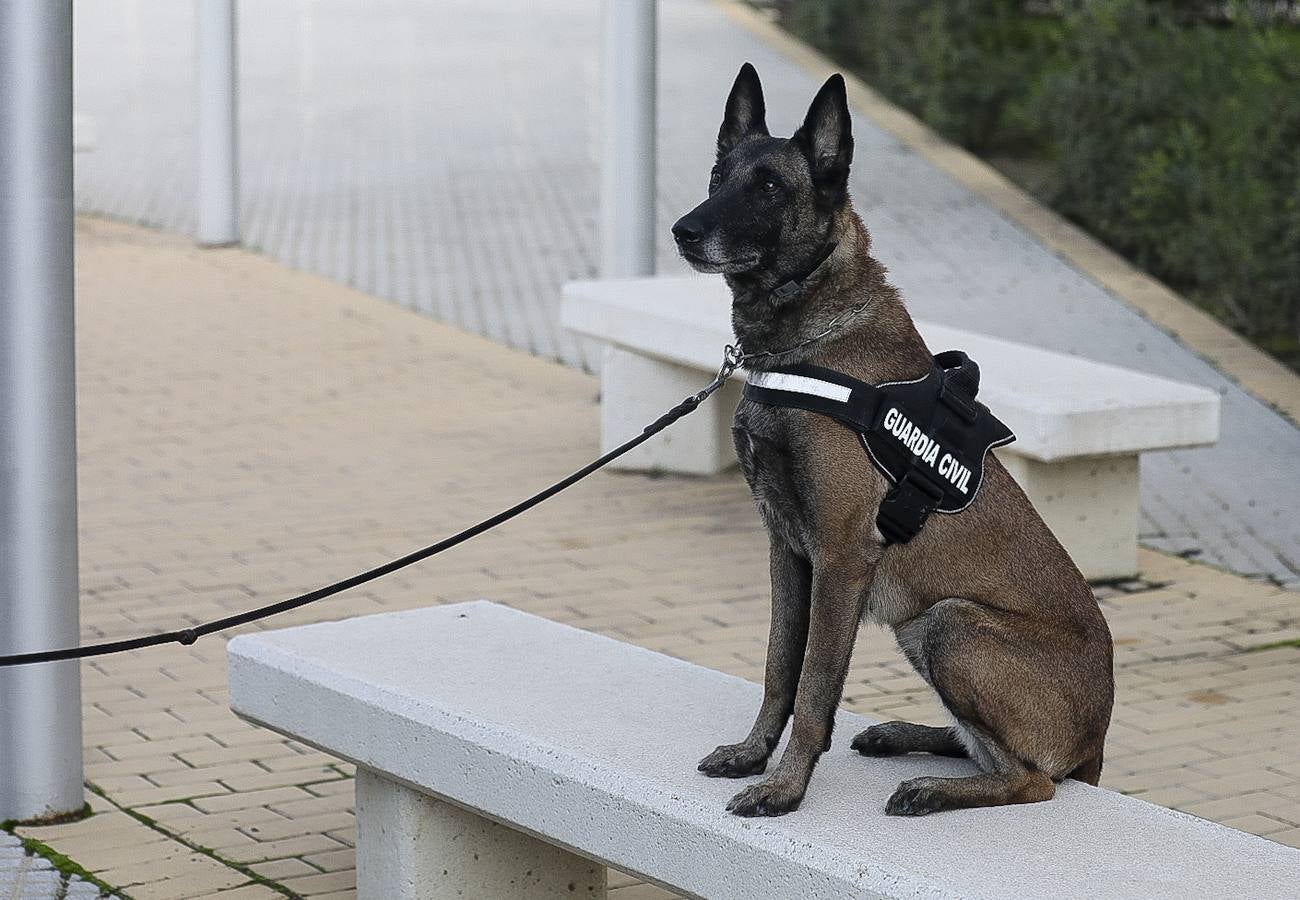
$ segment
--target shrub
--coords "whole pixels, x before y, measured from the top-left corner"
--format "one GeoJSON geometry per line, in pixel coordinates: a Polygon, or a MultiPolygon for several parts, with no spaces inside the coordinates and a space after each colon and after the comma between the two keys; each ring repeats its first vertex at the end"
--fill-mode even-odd
{"type": "Polygon", "coordinates": [[[1051,169],[1049,203],[1288,363],[1300,368],[1300,31],[1286,24],[1263,24],[1249,15],[1265,6],[1147,0],[1085,0],[1031,4],[1018,0],[781,0],[782,18],[787,27],[853,70],[892,100],[919,115],[938,131],[976,152],[1040,157],[1051,169]]]}
{"type": "Polygon", "coordinates": [[[876,3],[859,0],[786,0],[784,19],[790,29],[857,73],[892,100],[919,115],[947,137],[981,153],[1037,140],[1037,133],[1023,121],[1023,100],[1033,92],[1025,79],[1044,69],[1054,51],[1060,28],[1056,20],[1024,16],[1020,0],[882,0],[876,3]]]}
{"type": "Polygon", "coordinates": [[[1125,0],[1087,4],[1071,23],[1065,50],[1069,65],[1045,80],[1036,102],[1055,149],[1059,189],[1054,204],[1131,258],[1189,294],[1221,318],[1295,364],[1300,326],[1300,63],[1300,47],[1288,29],[1265,29],[1246,23],[1225,27],[1180,23],[1171,8],[1125,0]]]}

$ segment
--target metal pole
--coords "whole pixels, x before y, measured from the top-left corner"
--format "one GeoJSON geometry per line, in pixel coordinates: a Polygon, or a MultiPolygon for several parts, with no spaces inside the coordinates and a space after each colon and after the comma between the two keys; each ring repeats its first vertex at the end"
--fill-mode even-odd
{"type": "Polygon", "coordinates": [[[197,39],[196,44],[199,165],[198,243],[207,246],[223,246],[239,243],[236,32],[235,0],[197,0],[197,39]]]}
{"type": "MultiPolygon", "coordinates": [[[[0,3],[0,654],[73,646],[79,639],[75,434],[72,113],[72,0],[6,0],[0,3]]],[[[0,669],[0,819],[31,820],[76,812],[84,806],[79,663],[72,661],[0,669]]]]}
{"type": "Polygon", "coordinates": [[[652,276],[655,266],[656,32],[656,0],[605,0],[604,58],[603,63],[604,97],[603,145],[601,183],[601,274],[605,277],[652,276]]]}

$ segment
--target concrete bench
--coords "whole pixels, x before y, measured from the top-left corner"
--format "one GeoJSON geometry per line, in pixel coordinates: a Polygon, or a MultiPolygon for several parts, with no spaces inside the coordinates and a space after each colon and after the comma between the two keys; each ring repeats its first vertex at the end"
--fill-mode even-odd
{"type": "MultiPolygon", "coordinates": [[[[1208,445],[1219,438],[1219,396],[1208,389],[982,335],[922,322],[916,323],[932,350],[963,349],[981,366],[980,399],[1017,434],[1016,442],[996,452],[1085,574],[1091,580],[1128,577],[1136,573],[1139,454],[1146,451],[1208,445]]],[[[561,322],[569,330],[607,343],[601,373],[601,450],[618,445],[703,383],[719,367],[723,347],[732,340],[729,293],[720,276],[571,282],[565,286],[561,322]]],[[[744,378],[739,375],[707,406],[615,463],[627,469],[713,474],[736,463],[729,428],[744,378]]]]}
{"type": "Polygon", "coordinates": [[[869,720],[841,710],[832,749],[822,759],[800,811],[779,819],[745,820],[723,811],[741,782],[706,778],[695,771],[696,761],[720,742],[744,735],[761,698],[759,685],[484,601],[377,615],[237,637],[229,643],[230,703],[238,715],[356,764],[358,896],[364,900],[419,898],[598,898],[604,896],[607,864],[680,892],[707,898],[993,897],[1283,897],[1300,885],[1300,851],[1078,782],[1064,782],[1052,803],[946,813],[915,820],[885,817],[884,801],[901,780],[923,774],[956,775],[973,771],[971,762],[932,758],[864,759],[847,746],[869,720]]]}

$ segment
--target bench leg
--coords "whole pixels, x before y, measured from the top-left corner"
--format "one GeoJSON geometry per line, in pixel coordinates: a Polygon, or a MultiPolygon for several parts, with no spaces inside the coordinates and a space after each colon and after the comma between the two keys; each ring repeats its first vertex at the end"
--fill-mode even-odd
{"type": "Polygon", "coordinates": [[[1137,549],[1139,464],[1137,455],[1082,458],[1046,463],[1015,454],[1007,448],[996,452],[1003,464],[1020,485],[1044,520],[1072,557],[1086,578],[1092,581],[1133,577],[1137,571],[1137,549]]]}
{"type": "MultiPolygon", "coordinates": [[[[689,395],[698,392],[711,378],[710,372],[645,357],[613,346],[605,348],[601,372],[601,449],[603,454],[636,435],[645,427],[689,395]]],[[[734,381],[722,387],[701,407],[611,465],[616,468],[635,471],[658,471],[705,475],[718,473],[737,463],[731,433],[732,421],[743,387],[734,381]]]]}
{"type": "Polygon", "coordinates": [[[356,778],[357,849],[357,893],[359,900],[440,900],[444,898],[510,900],[553,898],[605,900],[607,868],[555,846],[406,787],[368,770],[358,768],[356,778]]]}

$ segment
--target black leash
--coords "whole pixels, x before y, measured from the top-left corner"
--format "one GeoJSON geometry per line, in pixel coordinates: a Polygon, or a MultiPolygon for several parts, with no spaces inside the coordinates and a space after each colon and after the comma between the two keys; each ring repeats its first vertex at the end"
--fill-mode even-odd
{"type": "Polygon", "coordinates": [[[41,651],[0,656],[0,667],[78,659],[129,651],[168,643],[193,644],[198,638],[305,606],[374,580],[434,556],[508,521],[570,487],[646,441],[695,409],[724,384],[747,356],[728,345],[723,363],[714,380],[699,392],[686,398],[634,437],[561,480],[513,506],[438,542],[376,567],[304,594],[192,627],[162,633],[59,650],[41,651]]]}

